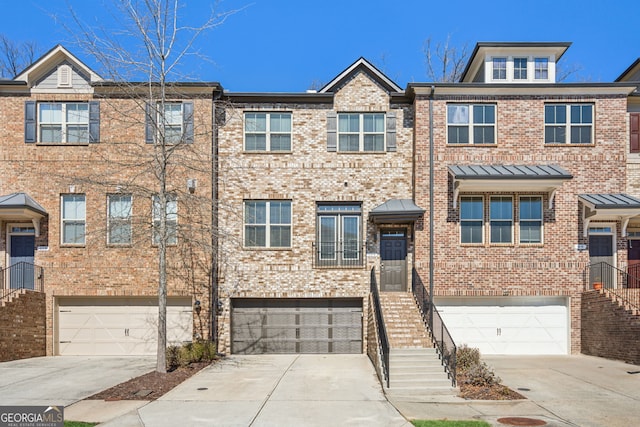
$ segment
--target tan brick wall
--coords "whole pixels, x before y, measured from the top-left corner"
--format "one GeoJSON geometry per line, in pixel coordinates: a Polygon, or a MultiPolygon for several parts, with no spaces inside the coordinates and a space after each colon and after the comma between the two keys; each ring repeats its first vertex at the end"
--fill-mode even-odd
{"type": "MultiPolygon", "coordinates": [[[[435,188],[434,267],[435,295],[446,296],[569,296],[571,301],[571,353],[580,352],[580,296],[583,270],[589,261],[588,251],[577,251],[574,245],[588,243],[582,231],[581,208],[577,195],[584,193],[623,193],[626,187],[625,122],[626,98],[619,96],[584,97],[493,96],[440,97],[435,100],[433,109],[434,131],[435,188]],[[522,164],[559,165],[573,175],[573,179],[565,182],[557,191],[553,207],[549,209],[547,196],[543,193],[491,193],[489,187],[485,193],[472,193],[487,198],[493,194],[518,195],[543,194],[544,236],[542,245],[490,245],[486,234],[488,213],[485,208],[485,244],[476,246],[460,245],[459,209],[453,209],[453,190],[447,167],[455,164],[522,164]],[[544,141],[544,102],[590,102],[594,104],[595,144],[586,146],[545,146],[544,141]],[[484,147],[472,146],[447,146],[446,141],[446,106],[448,101],[496,104],[496,145],[484,147]]],[[[429,100],[419,96],[416,100],[416,203],[424,207],[428,206],[429,194],[429,100]]],[[[416,232],[416,265],[423,280],[427,280],[429,267],[429,220],[427,211],[424,221],[416,232]]],[[[620,235],[621,224],[617,222],[617,262],[626,262],[626,241],[620,235]]]]}
{"type": "Polygon", "coordinates": [[[0,361],[7,361],[34,357],[45,356],[46,352],[45,309],[45,294],[32,292],[17,294],[8,302],[3,302],[0,308],[0,361]]]}
{"type": "Polygon", "coordinates": [[[336,92],[333,104],[289,104],[268,102],[236,105],[226,113],[227,121],[220,131],[221,179],[220,183],[221,233],[225,236],[221,253],[224,265],[221,274],[220,294],[225,302],[225,310],[220,319],[221,351],[228,351],[230,343],[229,298],[240,297],[273,298],[310,298],[359,297],[367,301],[370,269],[379,259],[378,229],[368,218],[371,210],[390,199],[411,198],[412,110],[409,105],[391,107],[389,95],[363,73],[359,73],[336,92]],[[367,242],[367,267],[353,269],[313,268],[313,246],[316,239],[316,201],[334,202],[349,201],[362,203],[362,224],[367,242]],[[331,111],[339,112],[394,111],[397,117],[397,152],[349,154],[327,151],[327,114],[331,111]],[[267,250],[243,248],[243,218],[242,209],[244,200],[274,200],[283,199],[292,200],[292,245],[290,249],[267,250]],[[286,111],[292,113],[292,153],[248,153],[243,151],[243,115],[244,111],[286,111]]]}
{"type": "MultiPolygon", "coordinates": [[[[26,192],[46,209],[48,217],[43,220],[41,234],[36,240],[36,246],[48,249],[35,251],[35,263],[45,268],[45,290],[47,294],[47,355],[55,352],[55,296],[157,296],[158,282],[157,251],[151,240],[151,197],[158,189],[151,167],[153,146],[144,143],[144,104],[135,99],[115,98],[100,98],[100,143],[85,145],[56,145],[24,144],[24,101],[29,100],[91,100],[91,95],[55,95],[39,94],[29,98],[17,96],[0,96],[0,117],[5,125],[0,127],[0,175],[0,194],[26,192]],[[133,194],[133,244],[129,247],[108,246],[106,241],[107,195],[120,192],[133,194]],[[86,194],[86,243],[80,247],[65,247],[60,244],[60,196],[72,192],[86,194]]],[[[181,235],[178,245],[169,248],[169,295],[192,295],[208,307],[209,279],[206,270],[210,264],[211,238],[207,236],[211,229],[212,160],[211,141],[211,100],[195,98],[194,103],[195,127],[195,143],[175,150],[172,155],[169,188],[179,196],[178,219],[181,235]],[[187,191],[187,178],[197,178],[198,186],[194,195],[187,191]]],[[[0,222],[0,266],[7,264],[7,223],[20,222],[6,218],[0,222]]]]}

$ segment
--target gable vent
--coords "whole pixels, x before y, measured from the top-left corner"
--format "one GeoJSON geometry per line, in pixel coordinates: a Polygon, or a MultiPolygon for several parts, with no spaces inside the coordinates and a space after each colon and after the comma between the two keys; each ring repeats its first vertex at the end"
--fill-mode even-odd
{"type": "Polygon", "coordinates": [[[72,71],[69,65],[64,64],[59,66],[57,71],[58,79],[58,87],[72,87],[72,71]]]}

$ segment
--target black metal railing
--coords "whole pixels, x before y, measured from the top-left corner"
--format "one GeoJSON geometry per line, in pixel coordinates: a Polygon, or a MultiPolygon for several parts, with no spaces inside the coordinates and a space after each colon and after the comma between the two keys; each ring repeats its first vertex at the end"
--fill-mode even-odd
{"type": "Polygon", "coordinates": [[[36,265],[24,262],[18,262],[9,267],[0,270],[0,299],[3,299],[16,292],[24,289],[39,292],[44,292],[44,269],[36,265]]]}
{"type": "Polygon", "coordinates": [[[387,334],[381,307],[380,298],[376,278],[375,268],[371,269],[370,287],[373,298],[373,308],[375,316],[380,353],[382,364],[382,368],[386,381],[387,389],[390,383],[389,374],[389,352],[390,352],[388,336],[387,334]]]}
{"type": "Polygon", "coordinates": [[[342,241],[332,242],[315,242],[312,244],[313,252],[313,267],[344,268],[356,268],[365,266],[365,253],[366,243],[342,241]]]}
{"type": "Polygon", "coordinates": [[[417,271],[413,268],[412,275],[412,291],[418,303],[424,321],[428,326],[432,339],[439,353],[443,365],[454,387],[456,386],[457,348],[454,341],[444,323],[434,304],[417,271]]]}
{"type": "MultiPolygon", "coordinates": [[[[631,308],[640,309],[640,277],[635,274],[631,274],[626,271],[617,268],[605,262],[601,262],[588,265],[585,271],[585,290],[605,290],[619,299],[622,304],[631,308]]],[[[635,268],[629,271],[635,272],[635,268]]]]}

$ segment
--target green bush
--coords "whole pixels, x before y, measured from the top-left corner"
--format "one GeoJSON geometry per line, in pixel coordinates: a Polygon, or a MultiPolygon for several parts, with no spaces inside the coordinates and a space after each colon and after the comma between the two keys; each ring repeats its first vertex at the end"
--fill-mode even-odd
{"type": "Polygon", "coordinates": [[[181,346],[171,346],[167,348],[167,367],[170,371],[179,367],[184,367],[196,362],[209,362],[217,359],[217,355],[215,343],[208,341],[195,341],[197,342],[188,343],[181,346]]]}

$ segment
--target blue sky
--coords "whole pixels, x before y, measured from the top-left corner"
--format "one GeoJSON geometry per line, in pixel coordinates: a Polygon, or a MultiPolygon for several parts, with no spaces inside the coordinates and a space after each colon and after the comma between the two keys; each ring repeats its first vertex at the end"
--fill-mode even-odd
{"type": "MultiPolygon", "coordinates": [[[[397,0],[393,1],[371,0],[223,0],[216,8],[220,11],[240,10],[228,17],[225,23],[199,39],[197,48],[213,62],[186,63],[190,76],[205,81],[217,81],[230,91],[303,92],[313,83],[326,83],[361,56],[368,59],[403,88],[407,83],[428,81],[422,50],[425,39],[442,42],[450,35],[453,44],[474,46],[477,41],[560,41],[573,43],[561,61],[567,65],[579,65],[579,78],[601,82],[611,82],[640,56],[640,32],[634,24],[638,0],[620,0],[613,3],[594,0],[493,0],[489,2],[469,1],[397,0]]],[[[112,28],[113,24],[106,13],[108,0],[22,0],[3,3],[0,15],[0,33],[17,42],[36,41],[43,53],[58,43],[63,44],[90,66],[100,69],[71,42],[72,38],[62,24],[71,25],[69,6],[86,23],[112,28]]],[[[211,1],[185,0],[183,24],[199,25],[210,8],[211,1]]]]}

